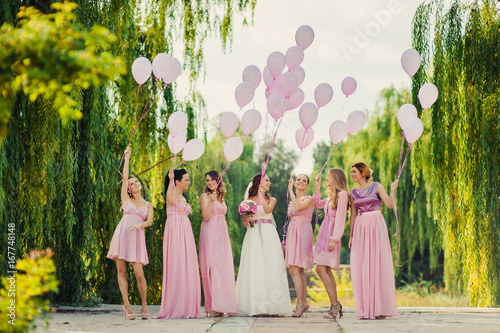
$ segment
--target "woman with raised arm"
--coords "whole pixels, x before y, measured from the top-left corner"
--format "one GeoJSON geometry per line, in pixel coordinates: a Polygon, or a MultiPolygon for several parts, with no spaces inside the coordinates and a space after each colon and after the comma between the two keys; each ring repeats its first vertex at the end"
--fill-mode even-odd
{"type": "Polygon", "coordinates": [[[165,225],[163,244],[163,274],[161,306],[157,318],[179,319],[184,318],[200,318],[201,292],[198,259],[191,223],[188,217],[191,211],[191,207],[187,202],[182,193],[188,189],[190,184],[189,175],[185,169],[176,169],[169,172],[165,179],[165,185],[167,218],[165,225]]]}
{"type": "Polygon", "coordinates": [[[125,151],[121,194],[122,208],[124,212],[122,219],[116,228],[113,237],[111,241],[107,258],[115,260],[117,268],[117,274],[119,287],[123,300],[123,309],[125,313],[125,318],[132,321],[137,316],[133,313],[128,296],[127,267],[127,262],[132,265],[141,297],[142,304],[141,319],[148,319],[147,298],[147,285],[142,266],[148,264],[148,257],[145,239],[144,228],[151,226],[153,219],[153,208],[152,204],[143,199],[141,193],[141,185],[136,178],[129,176],[129,164],[131,153],[129,145],[125,151]]]}
{"type": "Polygon", "coordinates": [[[290,195],[291,201],[288,207],[288,212],[290,217],[290,221],[287,232],[285,248],[285,261],[287,265],[294,284],[297,296],[297,304],[292,317],[301,317],[303,313],[309,309],[309,305],[307,301],[307,282],[304,270],[313,268],[313,234],[311,222],[314,209],[314,203],[313,198],[305,193],[309,185],[309,176],[300,173],[296,178],[295,183],[290,177],[288,190],[290,195]],[[296,196],[293,190],[294,185],[296,190],[296,196]]]}
{"type": "Polygon", "coordinates": [[[206,313],[216,317],[222,316],[224,313],[231,314],[236,314],[236,302],[234,268],[232,250],[225,216],[227,212],[227,207],[224,199],[225,187],[220,175],[217,171],[213,170],[205,173],[206,185],[204,192],[200,198],[200,204],[203,220],[201,225],[199,250],[200,262],[200,268],[202,277],[205,303],[204,307],[206,313]]]}
{"type": "Polygon", "coordinates": [[[324,209],[324,219],[321,225],[316,242],[314,256],[314,261],[316,264],[316,271],[322,280],[330,300],[331,305],[328,314],[323,318],[332,319],[336,319],[337,314],[341,318],[343,315],[342,304],[338,301],[336,281],[330,269],[340,267],[341,238],[344,232],[347,211],[350,205],[350,198],[347,186],[347,181],[345,173],[341,169],[335,168],[329,169],[326,179],[327,185],[326,193],[328,197],[320,201],[320,185],[321,179],[319,175],[316,178],[316,192],[314,196],[317,199],[315,207],[324,209]]]}
{"type": "Polygon", "coordinates": [[[258,174],[254,176],[246,199],[257,205],[255,215],[243,215],[243,226],[247,228],[242,247],[240,263],[236,285],[237,313],[243,316],[274,315],[285,316],[291,315],[291,304],[286,271],[282,248],[276,228],[273,224],[272,212],[276,204],[276,199],[268,194],[271,183],[267,175],[258,174]]]}
{"type": "MultiPolygon", "coordinates": [[[[351,191],[354,204],[351,216],[349,246],[351,250],[351,276],[357,314],[360,319],[367,319],[371,318],[384,319],[389,316],[397,316],[397,311],[393,263],[390,243],[386,223],[381,211],[382,202],[391,210],[394,206],[394,201],[387,193],[383,185],[371,179],[371,171],[365,163],[359,162],[352,166],[351,173],[351,179],[359,185],[351,191]]],[[[391,190],[395,190],[398,185],[398,181],[391,183],[391,190]]]]}

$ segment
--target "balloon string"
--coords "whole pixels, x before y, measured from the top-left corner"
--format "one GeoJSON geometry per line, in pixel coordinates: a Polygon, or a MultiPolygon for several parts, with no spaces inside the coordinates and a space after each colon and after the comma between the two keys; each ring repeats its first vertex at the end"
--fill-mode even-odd
{"type": "Polygon", "coordinates": [[[347,95],[346,98],[345,98],[342,106],[340,115],[339,116],[339,120],[344,110],[344,108],[346,104],[347,100],[347,95]]]}
{"type": "Polygon", "coordinates": [[[402,165],[398,172],[398,176],[397,179],[398,181],[400,177],[403,169],[404,167],[411,150],[412,146],[412,144],[409,144],[409,148],[408,148],[402,165]]]}
{"type": "Polygon", "coordinates": [[[396,203],[394,189],[391,189],[391,193],[390,197],[392,198],[394,206],[393,210],[396,218],[396,230],[394,236],[395,236],[397,240],[397,244],[393,247],[392,248],[392,253],[396,254],[396,263],[402,270],[403,266],[399,263],[400,246],[399,227],[399,223],[397,211],[397,205],[396,203]]]}
{"type": "Polygon", "coordinates": [[[265,164],[262,169],[262,176],[264,176],[266,170],[269,162],[270,156],[271,151],[274,145],[276,137],[278,131],[283,118],[283,115],[280,119],[275,131],[274,134],[272,141],[270,144],[268,152],[267,160],[266,160],[265,164]]]}
{"type": "Polygon", "coordinates": [[[402,157],[403,153],[404,147],[405,134],[403,129],[402,134],[402,138],[400,152],[399,161],[398,172],[401,168],[402,157]]]}
{"type": "Polygon", "coordinates": [[[333,144],[332,149],[332,150],[329,154],[321,170],[318,174],[321,174],[325,168],[327,163],[333,155],[340,147],[341,143],[339,144],[338,144],[336,149],[334,149],[335,145],[336,144],[333,144]]]}

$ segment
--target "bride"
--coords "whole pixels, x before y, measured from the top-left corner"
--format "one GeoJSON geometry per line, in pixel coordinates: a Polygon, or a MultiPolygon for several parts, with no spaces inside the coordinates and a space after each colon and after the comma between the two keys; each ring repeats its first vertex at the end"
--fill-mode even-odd
{"type": "Polygon", "coordinates": [[[270,315],[287,316],[291,315],[291,303],[285,265],[279,238],[273,219],[272,212],[276,204],[276,199],[268,194],[271,183],[267,175],[256,174],[253,178],[251,185],[245,198],[257,204],[257,211],[253,216],[243,215],[243,224],[247,229],[243,242],[240,263],[236,285],[237,313],[241,316],[270,315]],[[250,221],[252,221],[253,227],[251,227],[250,221]]]}

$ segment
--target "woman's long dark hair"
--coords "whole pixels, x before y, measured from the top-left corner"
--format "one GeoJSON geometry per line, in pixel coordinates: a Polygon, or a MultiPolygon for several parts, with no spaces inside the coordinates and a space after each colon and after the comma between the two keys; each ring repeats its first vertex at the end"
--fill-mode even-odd
{"type": "MultiPolygon", "coordinates": [[[[252,184],[249,190],[248,195],[249,198],[257,195],[258,194],[258,190],[261,183],[261,181],[265,175],[263,176],[262,174],[258,174],[254,176],[252,180],[252,184]]],[[[270,201],[270,197],[268,193],[268,192],[265,193],[266,199],[266,200],[270,201]]]]}
{"type": "MultiPolygon", "coordinates": [[[[188,174],[186,170],[181,168],[182,169],[175,169],[174,172],[174,183],[175,185],[175,181],[181,181],[183,177],[184,174],[188,174]]],[[[164,190],[165,206],[166,208],[166,196],[170,180],[167,172],[167,174],[165,177],[165,183],[164,181],[165,186],[164,190]]]]}
{"type": "MultiPolygon", "coordinates": [[[[210,172],[205,173],[205,180],[207,176],[207,175],[218,182],[217,193],[217,197],[218,201],[222,202],[223,200],[224,194],[226,191],[224,183],[221,178],[219,173],[215,170],[208,171],[210,172]]],[[[213,192],[206,186],[204,190],[204,193],[208,193],[209,194],[213,192]]]]}

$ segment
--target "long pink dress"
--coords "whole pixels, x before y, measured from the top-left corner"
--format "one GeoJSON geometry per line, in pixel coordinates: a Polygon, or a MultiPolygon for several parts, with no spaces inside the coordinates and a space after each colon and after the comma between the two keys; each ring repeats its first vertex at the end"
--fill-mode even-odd
{"type": "Polygon", "coordinates": [[[201,290],[197,254],[195,242],[190,221],[188,216],[191,211],[190,205],[182,201],[179,201],[167,208],[167,218],[165,226],[163,245],[163,257],[164,267],[163,271],[162,294],[161,306],[157,318],[179,319],[180,318],[200,318],[201,290]]]}
{"type": "MultiPolygon", "coordinates": [[[[288,212],[290,217],[290,221],[287,232],[286,243],[286,251],[285,262],[287,266],[296,266],[309,269],[313,267],[313,234],[311,222],[314,209],[314,207],[307,208],[299,211],[292,207],[294,206],[290,203],[288,208],[288,212]]],[[[299,198],[299,202],[312,197],[310,196],[306,196],[299,198]]]]}
{"type": "Polygon", "coordinates": [[[148,264],[148,257],[145,238],[144,228],[140,228],[133,231],[131,229],[134,224],[142,223],[147,219],[148,211],[147,205],[138,209],[129,201],[124,207],[124,215],[116,228],[110,244],[110,248],[106,257],[110,259],[122,259],[131,263],[137,262],[143,265],[148,264]]]}
{"type": "Polygon", "coordinates": [[[227,213],[227,205],[214,200],[210,220],[202,222],[200,233],[200,243],[199,247],[200,263],[200,268],[202,277],[205,300],[205,312],[215,311],[223,313],[236,314],[236,304],[235,281],[232,251],[225,214],[227,213]]]}
{"type": "Polygon", "coordinates": [[[340,257],[341,245],[340,240],[344,232],[348,199],[347,191],[340,191],[336,209],[332,209],[328,202],[328,197],[316,203],[315,208],[324,208],[324,219],[321,225],[315,245],[314,258],[314,262],[319,265],[323,265],[335,268],[338,268],[340,264],[340,257]],[[335,245],[333,251],[328,251],[329,244],[330,240],[338,241],[335,245]]]}
{"type": "Polygon", "coordinates": [[[377,316],[397,316],[397,311],[393,265],[391,249],[387,228],[384,218],[380,211],[381,207],[381,199],[377,190],[377,182],[362,190],[354,189],[351,192],[358,214],[355,220],[352,238],[351,259],[351,276],[357,313],[359,318],[371,318],[377,316]]]}

